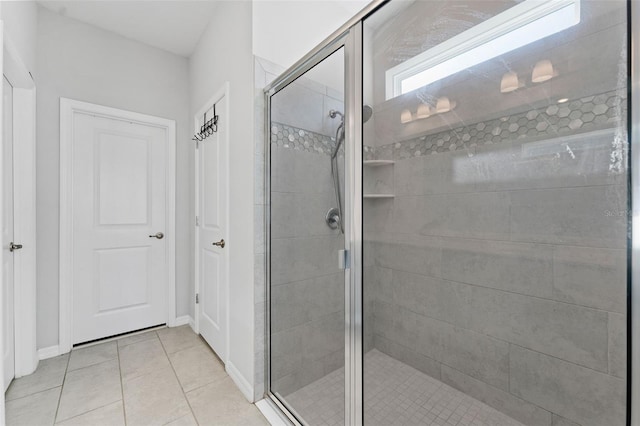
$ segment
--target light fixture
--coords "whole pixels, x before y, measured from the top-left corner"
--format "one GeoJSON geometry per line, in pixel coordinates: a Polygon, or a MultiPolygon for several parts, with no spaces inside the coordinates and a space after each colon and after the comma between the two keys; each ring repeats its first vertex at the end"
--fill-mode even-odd
{"type": "Polygon", "coordinates": [[[454,109],[456,105],[456,101],[450,101],[448,97],[442,97],[437,99],[436,108],[436,112],[440,114],[441,113],[445,113],[450,111],[454,109]]]}
{"type": "Polygon", "coordinates": [[[513,72],[508,72],[503,75],[500,88],[501,93],[507,93],[515,91],[519,88],[519,82],[517,73],[512,71],[513,72]]]}
{"type": "Polygon", "coordinates": [[[557,102],[558,103],[560,104],[568,102],[569,99],[567,98],[560,98],[562,99],[558,99],[557,102]]]}
{"type": "Polygon", "coordinates": [[[553,65],[550,60],[545,59],[537,62],[534,67],[531,80],[535,83],[539,83],[550,80],[554,75],[553,65]]]}
{"type": "Polygon", "coordinates": [[[401,123],[403,123],[404,124],[412,121],[412,114],[410,110],[408,109],[404,109],[401,113],[401,123]]]}
{"type": "Polygon", "coordinates": [[[418,107],[416,114],[416,118],[421,119],[430,117],[431,113],[431,109],[430,106],[424,103],[421,103],[418,107]]]}
{"type": "Polygon", "coordinates": [[[427,85],[514,50],[574,26],[580,22],[580,0],[526,0],[501,13],[394,67],[387,70],[385,75],[386,99],[390,99],[427,85]]]}

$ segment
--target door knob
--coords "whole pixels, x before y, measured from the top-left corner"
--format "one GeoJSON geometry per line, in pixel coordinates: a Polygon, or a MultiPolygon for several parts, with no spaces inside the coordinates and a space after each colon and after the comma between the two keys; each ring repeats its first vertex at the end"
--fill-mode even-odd
{"type": "Polygon", "coordinates": [[[214,242],[213,245],[216,246],[221,247],[219,248],[224,248],[225,246],[225,241],[226,240],[222,239],[218,242],[214,242]]]}
{"type": "Polygon", "coordinates": [[[12,252],[16,250],[22,249],[23,247],[23,245],[21,244],[16,244],[12,242],[9,244],[9,248],[10,252],[12,252]]]}
{"type": "Polygon", "coordinates": [[[164,235],[162,232],[159,232],[154,235],[149,235],[149,238],[152,238],[163,239],[164,235]]]}

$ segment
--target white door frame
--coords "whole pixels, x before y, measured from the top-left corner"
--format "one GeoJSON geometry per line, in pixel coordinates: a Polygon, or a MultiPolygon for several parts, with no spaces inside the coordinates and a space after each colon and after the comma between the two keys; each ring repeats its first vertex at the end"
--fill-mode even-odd
{"type": "Polygon", "coordinates": [[[15,377],[21,377],[33,373],[37,367],[38,363],[36,336],[36,150],[36,88],[34,80],[22,60],[14,43],[2,31],[2,71],[13,87],[14,189],[14,234],[15,242],[23,245],[23,249],[14,252],[14,323],[15,345],[15,377]]]}
{"type": "Polygon", "coordinates": [[[167,119],[70,99],[60,98],[60,266],[59,281],[60,285],[59,326],[59,354],[70,352],[73,344],[73,226],[73,172],[72,168],[73,148],[72,144],[74,117],[75,113],[86,114],[109,119],[127,120],[134,123],[166,129],[167,134],[166,201],[166,249],[167,305],[167,326],[174,326],[176,322],[175,237],[175,214],[176,202],[175,193],[176,171],[176,126],[175,121],[167,119]]]}
{"type": "MultiPolygon", "coordinates": [[[[199,118],[215,104],[223,98],[225,99],[225,104],[224,108],[220,113],[220,119],[226,130],[224,143],[227,145],[227,156],[229,152],[230,131],[229,130],[229,82],[225,82],[223,86],[198,110],[194,118],[194,132],[198,133],[200,130],[199,118]]],[[[200,305],[195,302],[196,294],[200,293],[201,284],[199,279],[200,267],[200,247],[199,234],[196,229],[194,243],[195,263],[195,291],[193,296],[194,310],[195,317],[194,322],[195,327],[194,331],[198,334],[200,333],[200,305]]],[[[226,263],[225,268],[226,275],[224,281],[227,287],[225,303],[227,307],[226,322],[226,359],[222,359],[223,364],[227,364],[230,351],[229,320],[230,320],[229,297],[229,259],[232,251],[228,251],[225,258],[226,263]]],[[[199,193],[200,189],[199,172],[199,149],[194,149],[195,167],[195,211],[197,216],[199,210],[200,200],[199,193]]],[[[227,189],[227,199],[225,200],[227,216],[227,229],[230,218],[229,201],[230,191],[227,189]]],[[[226,183],[229,184],[229,176],[230,166],[227,169],[226,183]]],[[[227,250],[232,250],[232,245],[228,245],[227,250]]]]}

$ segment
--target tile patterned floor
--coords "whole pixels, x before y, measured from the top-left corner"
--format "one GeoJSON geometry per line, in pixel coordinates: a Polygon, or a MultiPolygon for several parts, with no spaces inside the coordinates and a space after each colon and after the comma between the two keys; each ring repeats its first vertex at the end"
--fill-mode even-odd
{"type": "Polygon", "coordinates": [[[185,326],[174,328],[164,328],[74,350],[69,354],[42,361],[34,374],[13,381],[5,395],[7,426],[73,426],[108,426],[169,425],[173,426],[206,425],[239,425],[246,426],[269,425],[256,407],[248,402],[225,372],[224,367],[204,341],[185,326]]]}
{"type": "MultiPolygon", "coordinates": [[[[398,425],[457,426],[524,426],[517,421],[479,401],[403,363],[376,350],[372,350],[365,355],[365,425],[387,426],[398,425]]],[[[285,398],[297,411],[308,424],[316,426],[323,425],[342,425],[344,421],[344,369],[339,369],[291,394],[285,398]]]]}

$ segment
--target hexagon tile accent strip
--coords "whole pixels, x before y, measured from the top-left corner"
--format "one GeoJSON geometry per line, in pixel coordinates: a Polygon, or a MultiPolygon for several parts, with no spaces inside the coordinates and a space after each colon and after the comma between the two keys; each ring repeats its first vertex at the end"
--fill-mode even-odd
{"type": "Polygon", "coordinates": [[[272,147],[286,148],[320,154],[330,155],[335,145],[335,138],[326,136],[321,134],[283,124],[282,123],[272,122],[271,129],[271,143],[272,147]]]}
{"type": "Polygon", "coordinates": [[[613,91],[602,94],[585,97],[560,104],[556,104],[505,117],[446,130],[435,134],[421,136],[376,147],[364,146],[364,159],[389,159],[398,160],[472,148],[480,146],[530,138],[556,137],[573,133],[614,127],[625,124],[627,107],[626,94],[613,91]]]}
{"type": "MultiPolygon", "coordinates": [[[[624,125],[627,110],[626,93],[613,91],[605,93],[581,98],[561,104],[555,104],[521,113],[446,130],[435,134],[421,136],[376,147],[365,145],[363,154],[364,160],[381,159],[399,160],[454,151],[522,139],[532,138],[556,137],[573,133],[614,127],[624,125]]],[[[271,146],[304,151],[329,156],[335,144],[335,138],[280,123],[274,122],[271,128],[271,146]]]]}

